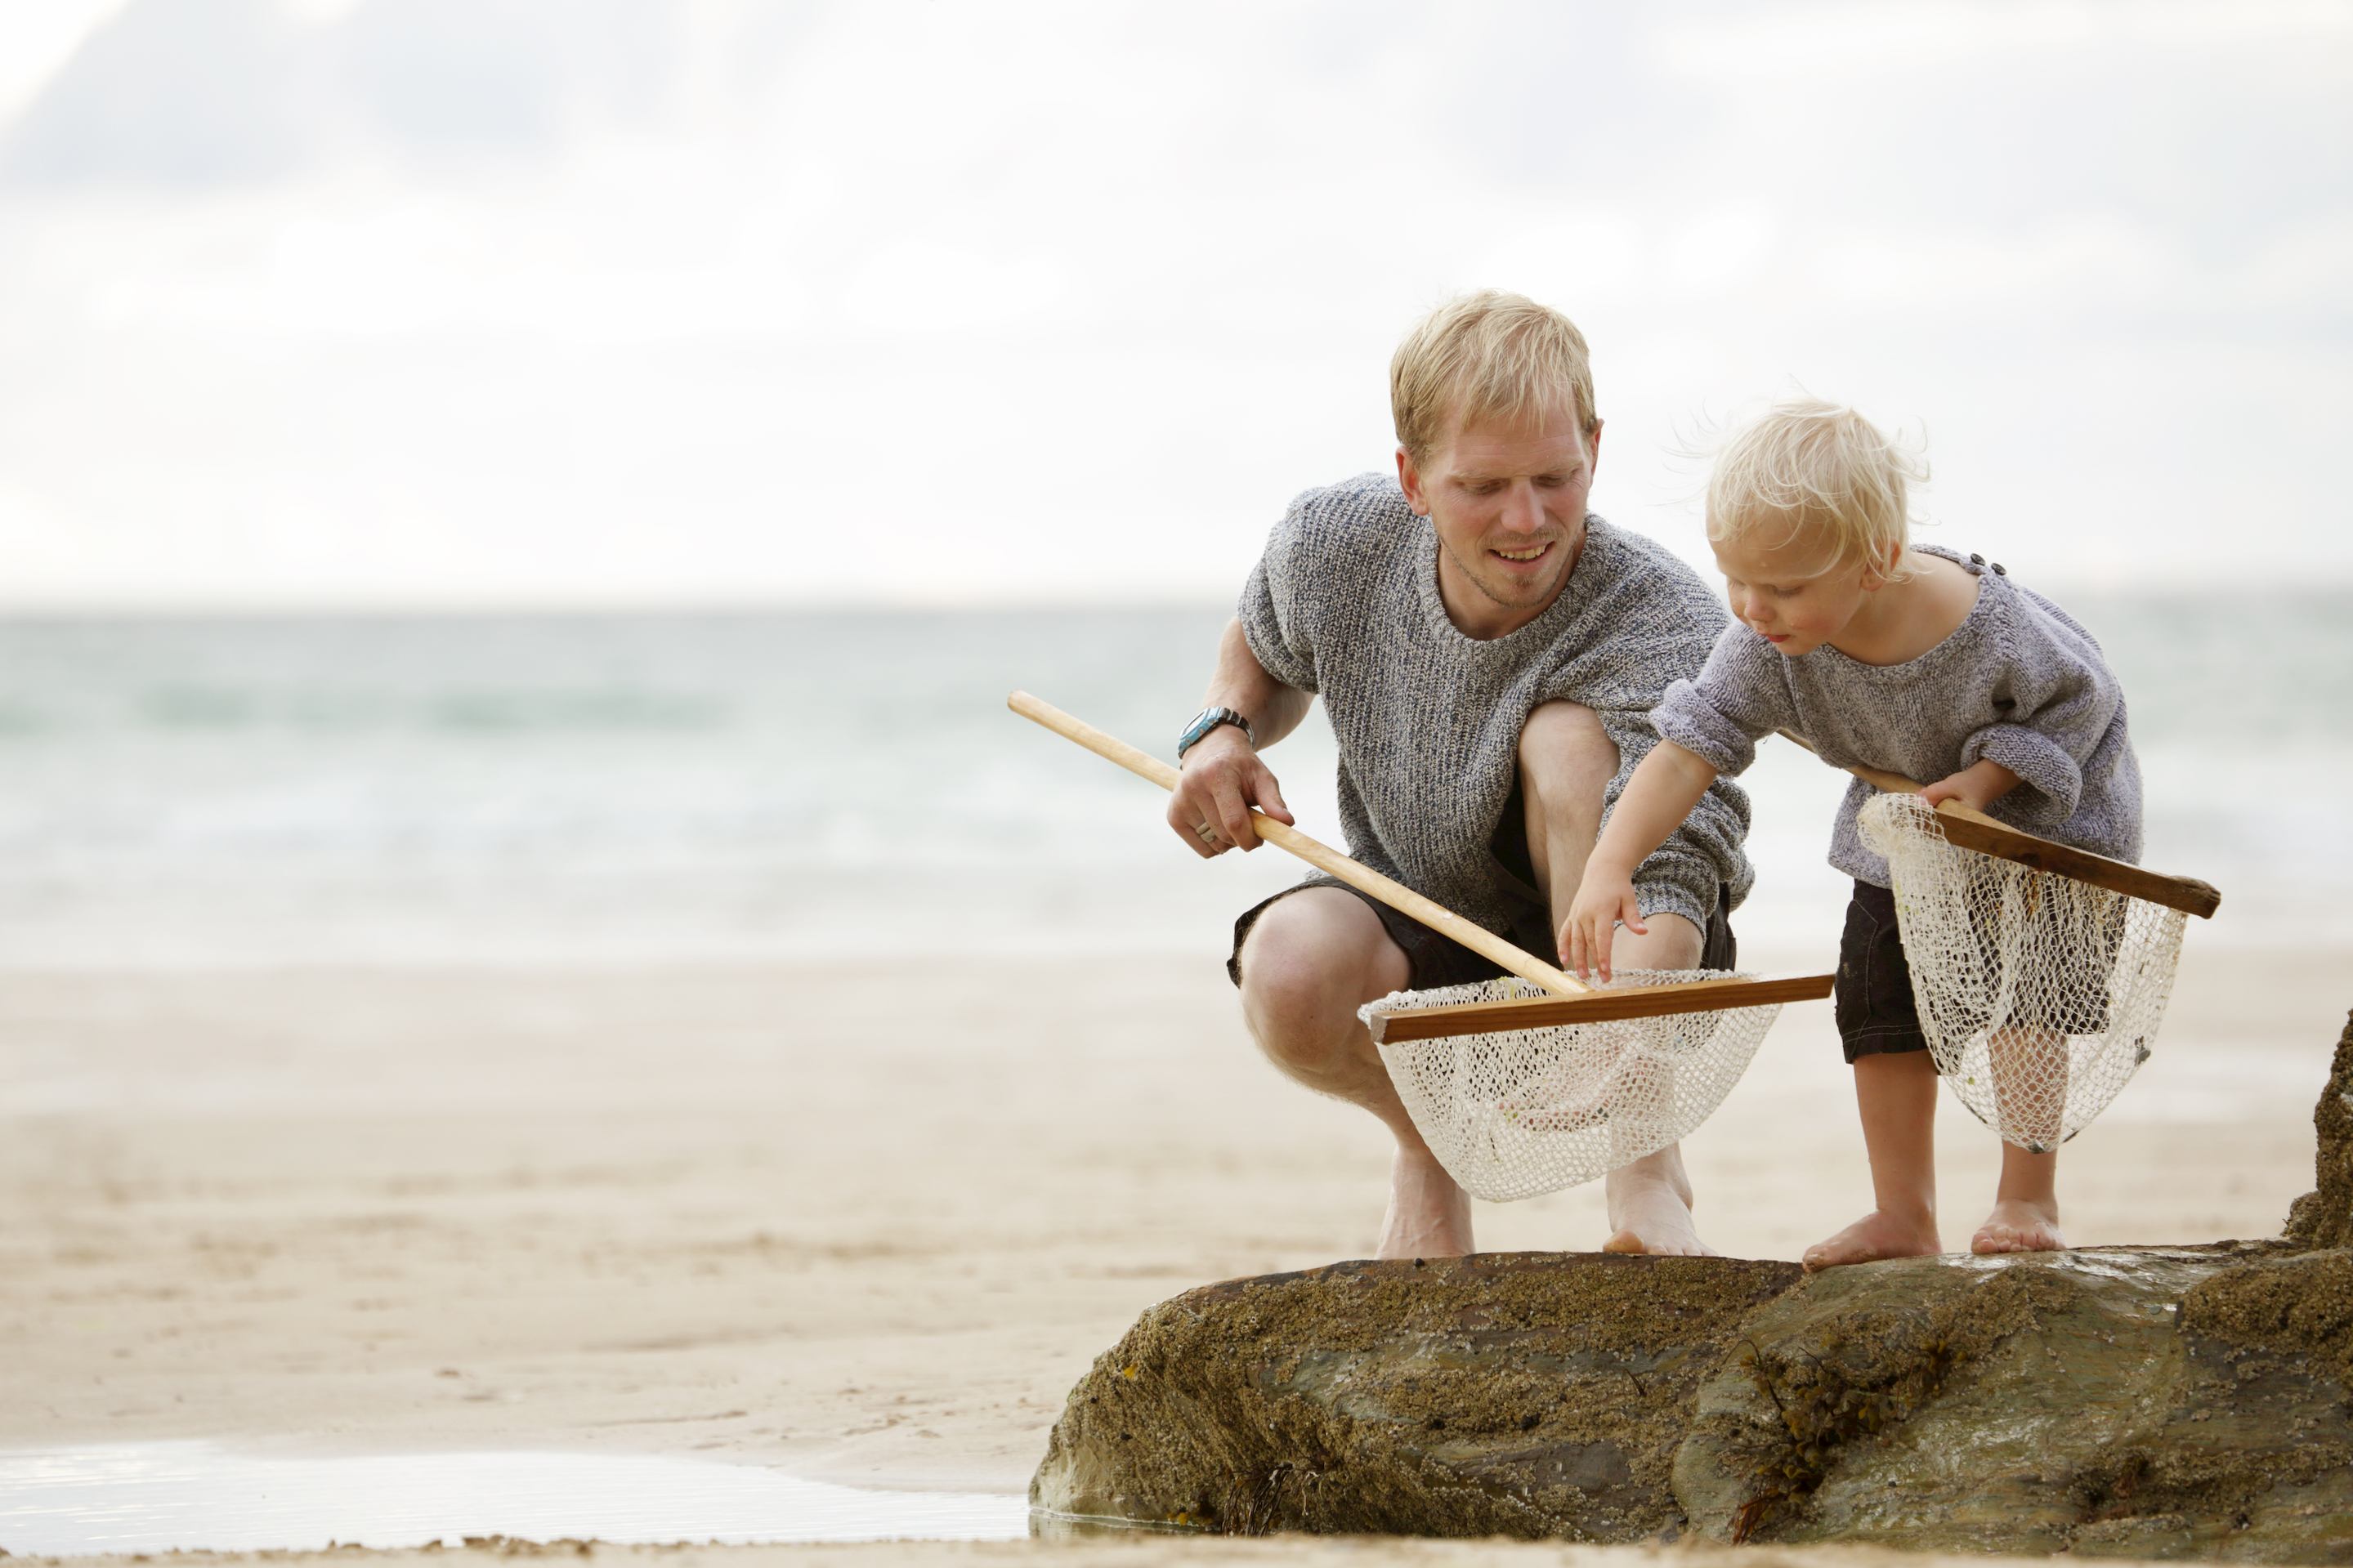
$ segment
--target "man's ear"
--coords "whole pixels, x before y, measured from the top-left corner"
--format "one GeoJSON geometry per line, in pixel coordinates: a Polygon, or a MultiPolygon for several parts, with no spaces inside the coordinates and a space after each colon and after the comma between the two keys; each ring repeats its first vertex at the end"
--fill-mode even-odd
{"type": "Polygon", "coordinates": [[[1417,515],[1427,517],[1430,511],[1423,491],[1421,477],[1413,459],[1401,443],[1396,449],[1395,458],[1400,488],[1410,508],[1417,515]]]}
{"type": "Polygon", "coordinates": [[[1588,480],[1598,469],[1599,455],[1603,422],[1597,416],[1590,430],[1585,433],[1588,480]]]}

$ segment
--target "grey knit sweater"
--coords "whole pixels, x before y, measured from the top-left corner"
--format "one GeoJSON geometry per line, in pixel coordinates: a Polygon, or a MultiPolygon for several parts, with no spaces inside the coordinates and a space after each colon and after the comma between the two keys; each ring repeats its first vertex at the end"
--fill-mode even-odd
{"type": "MultiPolygon", "coordinates": [[[[1563,698],[1593,708],[1619,749],[1622,763],[1605,797],[1612,806],[1636,764],[1657,742],[1649,717],[1671,681],[1697,672],[1729,615],[1692,570],[1657,544],[1588,516],[1587,542],[1559,597],[1531,623],[1498,639],[1472,639],[1451,624],[1440,595],[1434,529],[1412,512],[1392,477],[1369,474],[1298,497],[1273,532],[1240,597],[1238,614],[1255,657],[1278,681],[1322,696],[1338,742],[1340,812],[1350,854],[1493,931],[1508,931],[1512,902],[1541,898],[1500,864],[1489,847],[1516,776],[1518,738],[1532,708],[1563,698]]],[[[1744,794],[1720,781],[1683,826],[1640,868],[1635,882],[1645,912],[1672,911],[1704,927],[1725,884],[1736,903],[1753,879],[1741,847],[1749,816],[1744,794]]]]}
{"type": "MultiPolygon", "coordinates": [[[[1788,658],[1743,625],[1727,626],[1697,678],[1673,683],[1653,717],[1658,731],[1725,773],[1737,774],[1750,765],[1757,739],[1780,730],[1802,737],[1833,765],[1864,765],[1930,784],[1987,758],[2020,774],[2021,784],[1989,806],[1989,814],[2022,830],[2118,858],[2137,859],[2141,847],[2142,785],[2127,734],[2124,697],[2094,637],[2060,608],[1974,556],[1923,546],[1978,576],[1978,598],[1959,627],[1917,658],[1889,667],[1863,664],[1828,646],[1788,658]]],[[[1829,859],[1832,866],[1867,883],[1888,885],[1886,862],[1862,844],[1855,816],[1875,791],[1859,780],[1851,783],[1836,819],[1829,859]]]]}

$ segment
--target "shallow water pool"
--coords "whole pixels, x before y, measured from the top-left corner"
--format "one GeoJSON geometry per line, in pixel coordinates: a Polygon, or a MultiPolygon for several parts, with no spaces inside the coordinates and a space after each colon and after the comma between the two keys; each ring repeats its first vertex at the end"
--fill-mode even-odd
{"type": "Polygon", "coordinates": [[[261,1456],[201,1441],[0,1451],[0,1549],[16,1555],[212,1550],[319,1549],[334,1542],[387,1549],[492,1535],[543,1541],[575,1537],[617,1542],[796,1542],[912,1539],[1011,1540],[1029,1533],[1026,1499],[1008,1495],[881,1491],[808,1481],[757,1467],[669,1457],[527,1451],[454,1452],[311,1458],[261,1456]]]}

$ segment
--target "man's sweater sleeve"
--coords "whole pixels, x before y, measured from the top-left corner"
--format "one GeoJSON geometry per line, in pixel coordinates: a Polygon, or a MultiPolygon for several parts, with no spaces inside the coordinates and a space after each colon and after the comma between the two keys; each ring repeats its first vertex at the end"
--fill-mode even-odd
{"type": "Polygon", "coordinates": [[[1253,655],[1271,677],[1286,686],[1312,693],[1318,689],[1314,660],[1314,599],[1319,578],[1311,563],[1313,491],[1297,498],[1271,533],[1267,546],[1243,586],[1236,612],[1253,655]]]}
{"type": "Polygon", "coordinates": [[[1961,767],[1989,759],[2019,775],[2022,783],[2006,799],[2021,823],[2057,826],[2073,816],[2083,797],[2084,763],[2094,755],[2123,706],[2121,688],[2089,636],[2022,601],[2007,605],[1998,632],[2005,672],[1994,693],[1995,708],[2005,716],[1969,735],[1962,744],[1961,767]]]}

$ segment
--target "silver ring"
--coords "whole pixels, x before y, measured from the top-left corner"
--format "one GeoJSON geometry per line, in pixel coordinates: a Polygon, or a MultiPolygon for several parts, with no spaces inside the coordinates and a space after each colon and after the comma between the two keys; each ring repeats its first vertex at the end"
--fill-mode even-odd
{"type": "Polygon", "coordinates": [[[1219,837],[1219,831],[1216,827],[1202,824],[1194,830],[1205,842],[1216,842],[1219,837]]]}

